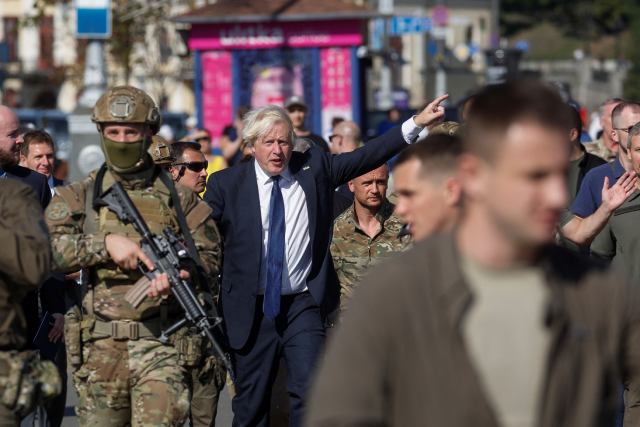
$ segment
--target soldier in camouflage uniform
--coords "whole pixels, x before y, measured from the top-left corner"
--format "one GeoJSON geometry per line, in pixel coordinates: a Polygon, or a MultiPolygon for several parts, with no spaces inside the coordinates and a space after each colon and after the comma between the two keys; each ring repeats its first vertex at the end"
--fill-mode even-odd
{"type": "MultiPolygon", "coordinates": [[[[132,226],[121,223],[113,212],[94,203],[96,197],[117,181],[121,183],[152,232],[160,234],[167,226],[183,237],[190,232],[206,272],[206,283],[213,283],[217,277],[220,257],[220,237],[207,205],[186,189],[174,186],[169,176],[153,163],[147,151],[153,134],[159,129],[160,115],[155,103],[146,93],[129,86],[111,88],[97,101],[92,119],[99,127],[106,164],[84,180],[59,189],[45,213],[52,239],[54,269],[63,271],[87,270],[89,278],[81,310],[67,312],[65,334],[69,363],[74,370],[74,383],[79,396],[77,411],[81,425],[121,426],[128,425],[182,425],[189,410],[189,396],[182,359],[195,357],[193,345],[189,354],[179,352],[175,347],[183,347],[184,334],[177,334],[177,344],[164,344],[158,340],[161,331],[184,315],[171,296],[160,297],[151,292],[139,307],[132,306],[124,296],[142,276],[137,269],[140,262],[150,269],[154,266],[137,244],[140,237],[132,226]]],[[[159,275],[151,282],[151,288],[158,285],[168,286],[167,275],[159,275]]]]}
{"type": "Polygon", "coordinates": [[[14,427],[20,425],[20,418],[30,412],[45,397],[49,398],[59,394],[61,387],[60,377],[54,364],[49,361],[40,361],[36,351],[23,351],[27,343],[26,321],[20,302],[27,292],[36,289],[44,280],[50,272],[51,254],[47,231],[35,193],[26,185],[14,180],[0,179],[0,240],[4,245],[0,255],[0,427],[14,427]]]}
{"type": "Polygon", "coordinates": [[[339,279],[341,291],[340,302],[341,313],[345,311],[354,290],[369,267],[392,254],[403,250],[408,247],[409,243],[408,237],[399,237],[399,233],[402,227],[401,221],[393,214],[394,206],[385,197],[389,173],[388,166],[384,165],[349,182],[349,188],[354,194],[354,205],[347,209],[335,220],[331,248],[331,252],[335,269],[339,279]]]}
{"type": "MultiPolygon", "coordinates": [[[[182,341],[187,345],[195,344],[200,346],[199,353],[200,357],[190,359],[184,358],[184,366],[187,371],[187,379],[191,392],[191,403],[189,419],[192,427],[214,427],[219,396],[225,384],[226,370],[222,361],[210,354],[211,343],[199,336],[196,331],[191,331],[194,335],[190,341],[182,341]]],[[[204,186],[203,179],[206,175],[206,162],[205,157],[200,150],[200,144],[192,141],[179,141],[171,144],[171,164],[169,171],[173,180],[191,191],[198,196],[204,186]]],[[[184,349],[182,353],[188,353],[188,349],[184,349]]],[[[155,157],[154,161],[159,164],[155,157]]]]}

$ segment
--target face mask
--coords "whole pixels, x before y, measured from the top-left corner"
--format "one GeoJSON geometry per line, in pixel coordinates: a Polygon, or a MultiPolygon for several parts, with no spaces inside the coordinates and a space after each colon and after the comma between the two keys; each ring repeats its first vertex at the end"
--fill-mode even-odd
{"type": "Polygon", "coordinates": [[[133,142],[117,142],[109,139],[103,136],[102,141],[104,151],[107,165],[117,172],[122,173],[128,173],[137,171],[144,163],[144,160],[148,146],[146,138],[133,142]]]}

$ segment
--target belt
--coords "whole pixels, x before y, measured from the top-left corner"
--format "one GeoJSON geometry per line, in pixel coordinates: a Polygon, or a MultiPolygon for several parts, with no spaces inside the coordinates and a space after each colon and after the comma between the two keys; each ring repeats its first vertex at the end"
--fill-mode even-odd
{"type": "Polygon", "coordinates": [[[96,338],[105,338],[110,337],[116,340],[137,340],[141,338],[156,338],[160,336],[162,328],[159,318],[144,323],[128,320],[124,320],[104,321],[96,319],[93,328],[92,335],[96,338]]]}

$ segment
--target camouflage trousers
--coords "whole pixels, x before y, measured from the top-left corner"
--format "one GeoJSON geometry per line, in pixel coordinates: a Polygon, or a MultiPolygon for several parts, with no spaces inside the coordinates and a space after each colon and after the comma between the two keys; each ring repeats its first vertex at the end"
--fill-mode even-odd
{"type": "Polygon", "coordinates": [[[20,424],[20,418],[12,411],[2,404],[0,402],[0,427],[18,427],[20,424]]]}
{"type": "Polygon", "coordinates": [[[51,361],[41,360],[37,351],[27,350],[29,351],[0,351],[0,427],[18,425],[20,419],[28,414],[38,405],[42,404],[58,395],[61,390],[61,380],[56,367],[51,361]]]}
{"type": "Polygon", "coordinates": [[[128,340],[115,340],[110,337],[84,343],[82,351],[83,355],[83,363],[73,375],[74,383],[79,399],[79,403],[76,409],[80,425],[93,427],[140,426],[181,426],[185,421],[189,407],[189,393],[185,380],[184,369],[178,365],[178,355],[175,348],[150,339],[128,340]]]}
{"type": "Polygon", "coordinates": [[[214,427],[220,393],[225,384],[226,372],[222,363],[212,356],[209,356],[205,358],[203,363],[198,366],[187,368],[187,380],[189,384],[191,392],[191,400],[190,419],[192,427],[214,427]]]}

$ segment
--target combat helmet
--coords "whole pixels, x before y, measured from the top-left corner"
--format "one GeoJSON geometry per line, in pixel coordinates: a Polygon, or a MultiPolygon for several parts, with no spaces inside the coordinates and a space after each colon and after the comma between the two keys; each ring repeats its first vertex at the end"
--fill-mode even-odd
{"type": "Polygon", "coordinates": [[[152,163],[147,151],[151,143],[151,136],[159,131],[161,118],[158,108],[152,98],[141,90],[131,86],[117,86],[110,89],[101,96],[96,103],[91,120],[96,123],[99,131],[106,164],[113,171],[123,174],[133,174],[147,169],[152,163]],[[104,134],[105,125],[145,125],[150,132],[143,132],[143,137],[136,141],[120,141],[112,140],[104,134]]]}
{"type": "Polygon", "coordinates": [[[159,135],[154,135],[152,138],[152,142],[148,150],[148,152],[155,164],[160,166],[167,167],[171,165],[175,161],[175,157],[171,149],[170,143],[165,139],[159,135]]]}
{"type": "Polygon", "coordinates": [[[161,119],[160,111],[151,97],[143,91],[132,86],[125,85],[111,88],[100,97],[96,103],[91,119],[95,123],[99,126],[104,123],[140,123],[149,125],[153,135],[160,129],[161,119]]]}

